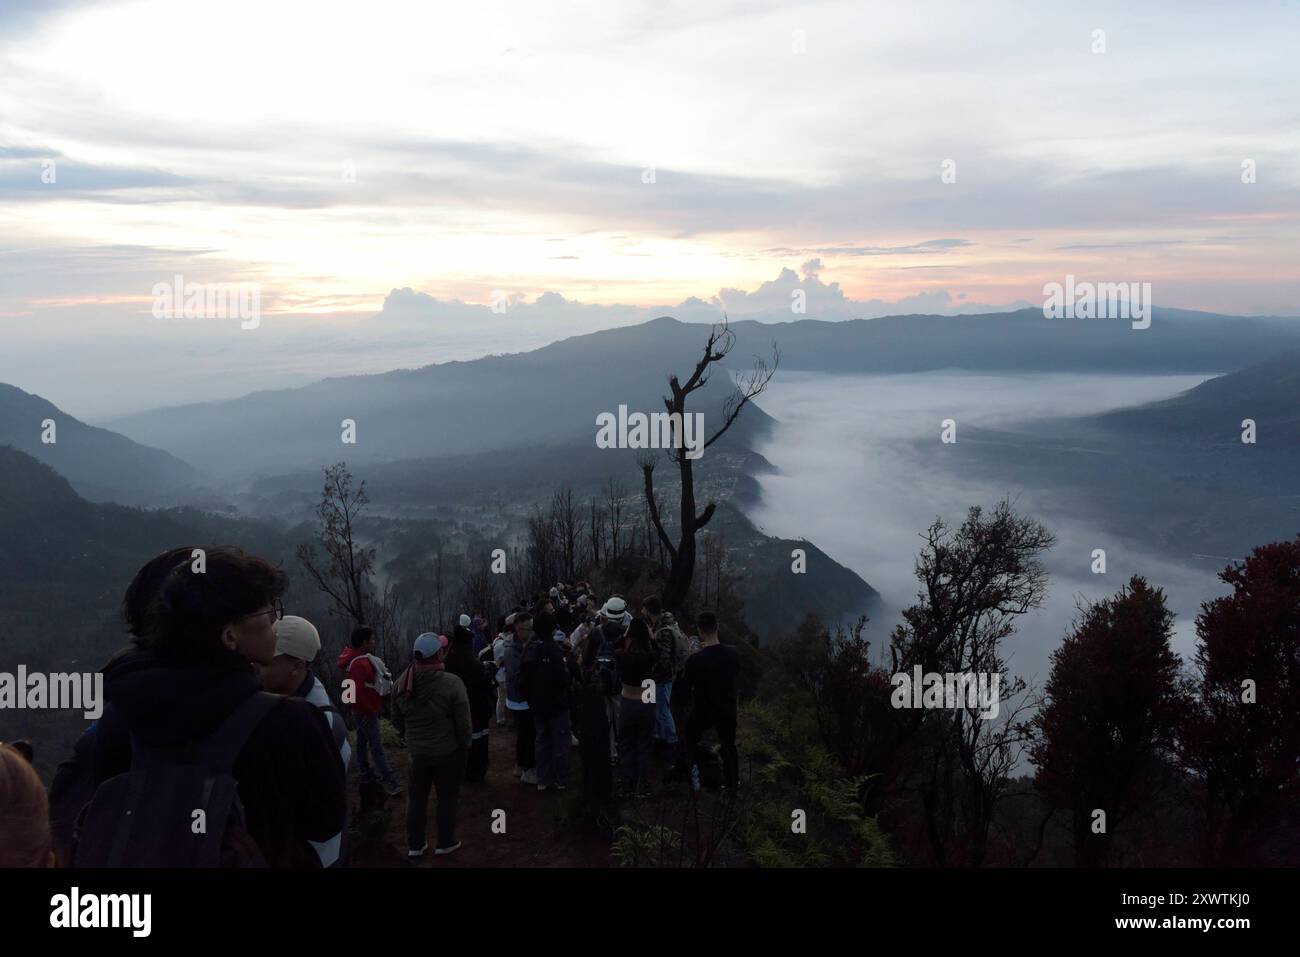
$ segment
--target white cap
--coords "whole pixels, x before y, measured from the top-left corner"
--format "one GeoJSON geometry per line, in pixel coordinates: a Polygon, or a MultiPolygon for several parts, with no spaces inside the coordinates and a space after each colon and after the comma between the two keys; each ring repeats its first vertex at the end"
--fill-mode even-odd
{"type": "Polygon", "coordinates": [[[276,654],[290,656],[308,662],[312,662],[321,649],[321,640],[317,629],[306,619],[296,616],[287,616],[275,622],[273,626],[276,637],[276,654]]]}
{"type": "Polygon", "coordinates": [[[459,625],[462,627],[469,628],[472,624],[470,617],[466,614],[461,614],[459,618],[459,625]]]}

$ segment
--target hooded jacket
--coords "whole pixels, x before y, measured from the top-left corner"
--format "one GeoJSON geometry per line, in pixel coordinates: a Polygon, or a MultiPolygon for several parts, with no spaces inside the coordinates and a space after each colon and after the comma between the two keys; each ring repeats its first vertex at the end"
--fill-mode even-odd
{"type": "Polygon", "coordinates": [[[488,728],[496,703],[496,697],[491,680],[486,673],[483,665],[473,651],[473,635],[458,625],[451,640],[451,646],[446,659],[446,670],[460,678],[466,689],[470,706],[472,729],[477,733],[488,728]]]}
{"type": "MultiPolygon", "coordinates": [[[[252,731],[232,770],[244,809],[246,827],[271,866],[320,866],[309,842],[328,842],[344,828],[345,779],[342,761],[327,720],[317,707],[299,698],[286,698],[252,731]]],[[[99,721],[82,735],[67,773],[88,774],[95,786],[131,768],[131,736],[152,747],[176,747],[210,736],[244,699],[262,690],[249,664],[236,660],[202,667],[167,664],[145,651],[132,650],[116,657],[104,668],[105,710],[99,721]]],[[[58,815],[64,819],[74,818],[80,808],[63,807],[58,815]]]]}
{"type": "Polygon", "coordinates": [[[460,749],[469,750],[472,736],[468,695],[462,681],[455,675],[443,670],[425,670],[415,673],[411,694],[394,693],[392,714],[395,727],[404,737],[411,760],[438,760],[460,749]]]}
{"type": "Polygon", "coordinates": [[[659,685],[671,682],[681,675],[688,653],[687,639],[670,612],[663,612],[653,630],[653,650],[655,661],[652,676],[659,685]]]}
{"type": "Polygon", "coordinates": [[[525,650],[528,645],[513,636],[508,638],[505,644],[502,661],[506,675],[507,701],[523,705],[522,710],[527,710],[528,706],[525,692],[520,683],[520,679],[525,650]]]}

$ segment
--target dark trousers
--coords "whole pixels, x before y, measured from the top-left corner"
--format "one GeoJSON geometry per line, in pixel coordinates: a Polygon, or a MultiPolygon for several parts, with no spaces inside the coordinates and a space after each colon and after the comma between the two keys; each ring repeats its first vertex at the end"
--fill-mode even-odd
{"type": "Polygon", "coordinates": [[[536,768],[535,745],[535,737],[536,731],[534,718],[531,710],[511,711],[515,721],[517,737],[516,746],[516,764],[525,772],[536,768]]]}
{"type": "Polygon", "coordinates": [[[695,761],[696,754],[703,735],[711,728],[716,729],[720,744],[725,786],[734,790],[738,783],[738,755],[735,742],[736,736],[736,713],[720,716],[697,715],[693,713],[687,721],[679,768],[688,774],[695,761]]]}
{"type": "Polygon", "coordinates": [[[485,781],[489,760],[489,737],[486,733],[473,740],[469,752],[465,773],[465,778],[467,782],[477,783],[485,781]]]}
{"type": "Polygon", "coordinates": [[[437,790],[437,847],[448,847],[456,843],[455,831],[460,785],[465,773],[467,750],[460,749],[442,758],[436,759],[413,759],[410,766],[407,818],[408,846],[413,850],[423,847],[426,839],[427,804],[431,787],[437,790]]]}
{"type": "Polygon", "coordinates": [[[652,745],[656,724],[656,704],[643,702],[639,699],[631,699],[624,697],[620,699],[619,744],[620,770],[625,786],[634,789],[638,787],[649,770],[652,745]]]}
{"type": "Polygon", "coordinates": [[[547,717],[535,716],[537,772],[538,784],[550,787],[567,784],[570,764],[571,730],[569,711],[562,710],[547,717]]]}

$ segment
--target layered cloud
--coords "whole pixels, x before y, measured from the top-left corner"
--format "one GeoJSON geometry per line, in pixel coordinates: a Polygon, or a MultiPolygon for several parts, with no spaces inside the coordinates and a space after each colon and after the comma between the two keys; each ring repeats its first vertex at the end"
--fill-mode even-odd
{"type": "Polygon", "coordinates": [[[706,6],[648,0],[606,5],[344,3],[268,4],[260,0],[13,0],[0,6],[0,333],[6,345],[0,371],[61,381],[90,395],[94,355],[120,350],[124,370],[198,352],[203,370],[225,360],[219,387],[408,358],[405,364],[527,347],[569,334],[669,313],[701,322],[719,313],[774,321],[800,315],[837,320],[905,312],[965,313],[1040,301],[1043,283],[1076,277],[1153,283],[1156,304],[1235,313],[1295,314],[1300,298],[1300,127],[1287,92],[1300,82],[1300,20],[1286,3],[1236,9],[1194,0],[1034,8],[1008,0],[891,5],[724,2],[706,6]],[[150,288],[177,275],[202,283],[258,282],[265,316],[262,345],[149,325],[150,288]],[[143,358],[130,353],[139,341],[167,343],[143,358]]]}

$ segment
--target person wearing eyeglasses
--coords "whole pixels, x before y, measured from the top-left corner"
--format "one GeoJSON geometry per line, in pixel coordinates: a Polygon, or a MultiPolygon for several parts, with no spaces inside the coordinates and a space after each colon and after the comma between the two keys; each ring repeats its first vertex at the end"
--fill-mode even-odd
{"type": "Polygon", "coordinates": [[[284,571],[233,546],[206,548],[203,562],[179,561],[162,579],[128,648],[103,668],[106,708],[75,757],[89,763],[96,788],[77,833],[72,862],[74,866],[192,866],[212,859],[197,849],[217,844],[217,863],[317,867],[322,865],[310,842],[327,842],[344,827],[345,770],[327,721],[318,708],[302,699],[262,693],[253,665],[271,665],[276,655],[275,623],[284,617],[281,597],[289,582],[284,571]],[[205,844],[198,823],[203,805],[157,805],[168,796],[132,782],[173,781],[196,770],[215,781],[233,779],[238,800],[219,809],[238,807],[237,819],[213,820],[214,838],[205,844]],[[230,754],[228,771],[206,763],[215,754],[230,754]]]}

